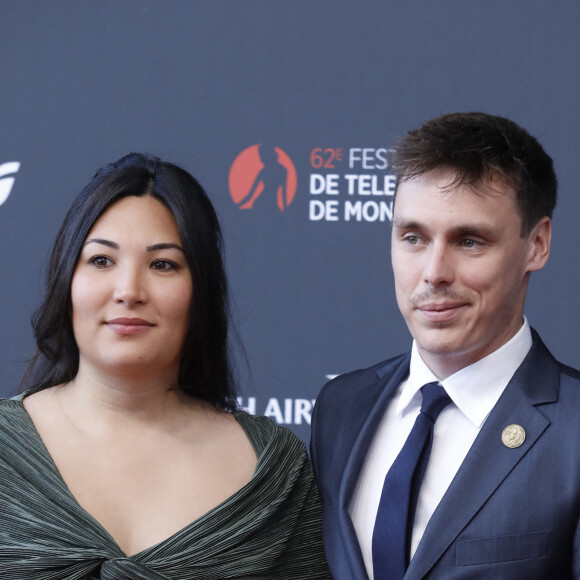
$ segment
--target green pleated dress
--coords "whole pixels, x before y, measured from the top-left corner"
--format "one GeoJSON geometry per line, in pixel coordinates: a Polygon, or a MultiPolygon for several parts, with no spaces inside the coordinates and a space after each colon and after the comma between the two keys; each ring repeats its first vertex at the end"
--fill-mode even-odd
{"type": "Polygon", "coordinates": [[[0,400],[0,578],[4,580],[195,580],[232,579],[331,579],[323,553],[321,522],[321,505],[310,462],[303,443],[287,429],[278,426],[267,418],[236,412],[236,417],[255,448],[258,458],[256,470],[250,482],[218,506],[162,542],[129,557],[125,555],[107,531],[78,504],[67,487],[20,400],[0,400]]]}

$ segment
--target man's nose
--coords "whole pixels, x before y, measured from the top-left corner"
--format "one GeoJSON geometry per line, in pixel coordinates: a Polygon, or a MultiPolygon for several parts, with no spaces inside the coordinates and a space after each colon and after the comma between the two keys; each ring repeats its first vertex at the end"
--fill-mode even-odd
{"type": "Polygon", "coordinates": [[[424,282],[433,286],[449,285],[454,281],[455,273],[454,259],[448,246],[444,243],[432,242],[428,250],[425,255],[426,260],[424,270],[424,282]]]}

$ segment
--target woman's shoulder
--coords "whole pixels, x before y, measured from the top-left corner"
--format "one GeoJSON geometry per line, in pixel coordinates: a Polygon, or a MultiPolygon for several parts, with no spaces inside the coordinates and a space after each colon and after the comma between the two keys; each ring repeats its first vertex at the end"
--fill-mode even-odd
{"type": "Polygon", "coordinates": [[[0,418],[16,416],[25,414],[24,408],[22,402],[23,396],[22,394],[14,397],[8,398],[0,398],[0,418]]]}
{"type": "Polygon", "coordinates": [[[304,443],[291,431],[285,427],[276,423],[271,419],[265,416],[252,415],[244,411],[236,411],[234,415],[238,422],[242,427],[256,449],[258,454],[266,448],[270,447],[274,447],[288,452],[292,451],[301,455],[306,453],[306,448],[304,443]]]}
{"type": "Polygon", "coordinates": [[[23,404],[24,394],[20,394],[10,398],[0,398],[0,424],[12,429],[18,428],[19,431],[26,429],[33,429],[33,426],[30,417],[23,404]]]}
{"type": "Polygon", "coordinates": [[[0,417],[9,416],[26,416],[26,412],[24,408],[23,401],[27,395],[26,391],[18,394],[11,397],[0,397],[0,417]]]}
{"type": "Polygon", "coordinates": [[[300,441],[300,439],[291,431],[287,428],[277,423],[267,416],[253,415],[244,411],[235,411],[234,416],[246,431],[257,432],[265,434],[271,437],[277,437],[300,441]]]}
{"type": "Polygon", "coordinates": [[[13,441],[28,442],[34,438],[35,430],[30,418],[23,405],[22,401],[22,397],[15,397],[13,398],[0,398],[0,447],[6,444],[7,441],[13,441]]]}

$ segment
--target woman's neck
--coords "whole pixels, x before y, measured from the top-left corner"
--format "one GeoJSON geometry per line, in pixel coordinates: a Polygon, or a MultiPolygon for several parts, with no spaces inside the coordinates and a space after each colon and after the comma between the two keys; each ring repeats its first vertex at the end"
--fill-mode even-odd
{"type": "Polygon", "coordinates": [[[117,421],[126,428],[135,423],[165,424],[169,425],[185,413],[189,413],[198,401],[177,387],[177,377],[173,374],[159,373],[155,376],[130,377],[100,372],[80,365],[78,375],[70,382],[58,388],[58,397],[65,412],[79,420],[88,419],[95,425],[100,422],[109,429],[117,421]]]}

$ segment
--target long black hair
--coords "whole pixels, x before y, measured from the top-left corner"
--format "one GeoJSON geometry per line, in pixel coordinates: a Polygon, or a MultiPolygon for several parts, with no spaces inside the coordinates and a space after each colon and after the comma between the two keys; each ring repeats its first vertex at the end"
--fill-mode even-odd
{"type": "Polygon", "coordinates": [[[179,371],[179,389],[201,398],[224,410],[236,409],[235,390],[228,343],[229,311],[228,287],[224,267],[222,234],[218,218],[208,196],[197,180],[180,167],[151,155],[132,153],[101,168],[74,201],[57,235],[49,261],[46,283],[46,293],[32,320],[37,348],[27,367],[20,389],[34,392],[71,381],[78,373],[79,353],[72,327],[71,283],[82,246],[90,230],[101,215],[114,203],[127,196],[151,196],[163,203],[175,217],[194,285],[189,325],[184,342],[179,371]]]}

